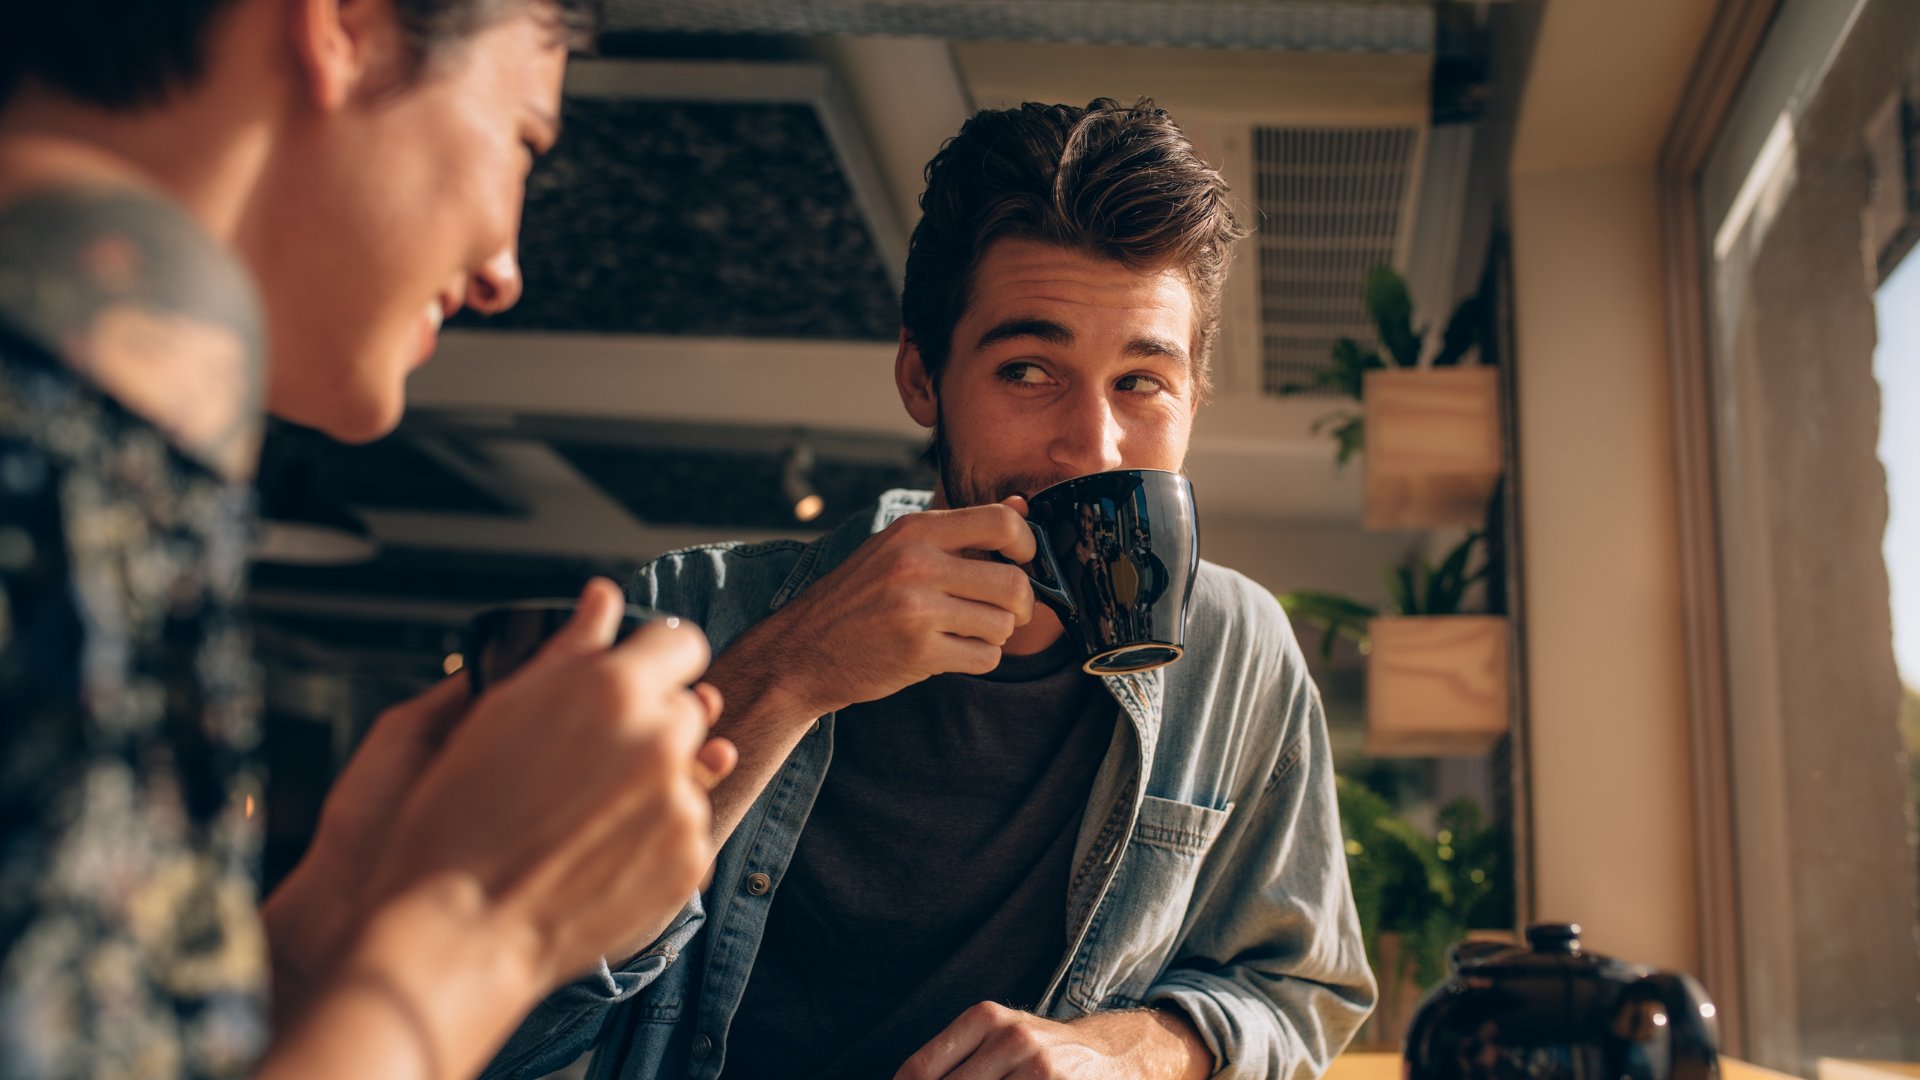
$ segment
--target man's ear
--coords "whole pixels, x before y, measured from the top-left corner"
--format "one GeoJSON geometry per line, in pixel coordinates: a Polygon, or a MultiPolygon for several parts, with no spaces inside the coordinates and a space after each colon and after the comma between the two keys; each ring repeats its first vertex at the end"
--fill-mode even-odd
{"type": "Polygon", "coordinates": [[[390,0],[286,0],[289,33],[300,77],[300,86],[307,101],[322,111],[336,111],[379,77],[391,78],[401,57],[397,18],[390,0]]]}
{"type": "Polygon", "coordinates": [[[931,429],[937,425],[939,413],[935,380],[927,372],[919,350],[903,328],[900,335],[895,365],[896,384],[904,406],[913,420],[923,428],[931,429]]]}

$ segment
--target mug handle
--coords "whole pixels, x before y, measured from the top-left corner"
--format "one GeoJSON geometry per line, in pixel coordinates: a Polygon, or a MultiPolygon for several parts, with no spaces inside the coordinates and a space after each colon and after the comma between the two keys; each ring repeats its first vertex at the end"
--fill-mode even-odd
{"type": "Polygon", "coordinates": [[[1034,535],[1036,546],[1036,556],[1033,563],[1043,563],[1050,581],[1043,581],[1030,567],[1022,567],[1038,596],[1051,605],[1069,620],[1077,619],[1076,606],[1072,597],[1059,586],[1062,579],[1056,560],[1046,536],[1038,524],[1028,520],[1027,524],[1034,535]]]}

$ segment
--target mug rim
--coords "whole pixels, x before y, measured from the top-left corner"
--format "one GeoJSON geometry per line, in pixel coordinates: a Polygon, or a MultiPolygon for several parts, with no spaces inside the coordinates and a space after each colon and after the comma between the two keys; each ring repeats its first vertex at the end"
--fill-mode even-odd
{"type": "MultiPolygon", "coordinates": [[[[496,612],[521,612],[566,610],[570,611],[578,607],[578,597],[557,597],[545,598],[536,597],[487,603],[474,607],[468,618],[468,622],[496,612]]],[[[622,601],[623,615],[633,616],[649,619],[669,616],[657,609],[622,601]]]]}
{"type": "Polygon", "coordinates": [[[1098,477],[1127,474],[1136,475],[1159,474],[1168,475],[1191,484],[1190,480],[1183,471],[1151,468],[1124,468],[1107,470],[1084,474],[1057,482],[1031,494],[1023,496],[1029,503],[1055,490],[1098,477]]]}
{"type": "Polygon", "coordinates": [[[1088,674],[1099,676],[1116,676],[1146,673],[1169,665],[1183,658],[1185,651],[1185,645],[1166,641],[1152,640],[1109,647],[1087,658],[1082,665],[1082,670],[1088,674]],[[1144,666],[1132,667],[1121,670],[1110,670],[1097,667],[1100,663],[1129,652],[1156,648],[1172,652],[1171,656],[1144,666]]]}

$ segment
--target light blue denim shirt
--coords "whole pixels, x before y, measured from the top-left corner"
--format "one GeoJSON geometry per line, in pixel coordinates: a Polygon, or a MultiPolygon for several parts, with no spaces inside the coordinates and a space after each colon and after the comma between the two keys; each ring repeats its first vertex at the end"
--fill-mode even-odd
{"type": "MultiPolygon", "coordinates": [[[[1184,658],[1156,672],[1104,678],[1124,716],[1095,780],[1078,838],[1064,913],[1069,948],[1036,1012],[1065,1021],[1099,1010],[1167,1003],[1190,1017],[1223,1076],[1304,1079],[1321,1074],[1367,1015],[1375,998],[1345,867],[1323,710],[1285,617],[1272,595],[1233,571],[1203,561],[1191,603],[1184,658]]],[[[828,714],[798,745],[722,850],[711,886],[657,943],[617,971],[605,967],[554,995],[534,1012],[485,1075],[537,1077],[597,1045],[591,1077],[600,1080],[719,1076],[731,1019],[746,987],[768,913],[833,755],[834,717],[828,714]]],[[[663,556],[641,571],[629,592],[632,602],[691,617],[704,627],[717,651],[845,560],[867,537],[928,504],[928,493],[896,491],[822,540],[700,547],[663,556]]]]}

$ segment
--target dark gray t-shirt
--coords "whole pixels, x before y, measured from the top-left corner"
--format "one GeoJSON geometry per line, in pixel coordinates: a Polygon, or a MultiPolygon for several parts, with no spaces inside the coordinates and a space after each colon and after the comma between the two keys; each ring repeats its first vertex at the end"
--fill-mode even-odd
{"type": "Polygon", "coordinates": [[[727,1039],[724,1075],[728,1080],[891,1077],[903,1062],[967,1008],[985,1000],[1025,1009],[1036,1005],[1066,951],[1066,896],[1072,852],[1095,774],[1111,741],[1119,706],[1096,678],[1080,671],[1078,650],[1065,641],[1032,657],[1007,657],[989,677],[938,676],[877,702],[842,709],[835,721],[833,760],[789,867],[778,885],[755,966],[727,1039]]]}

